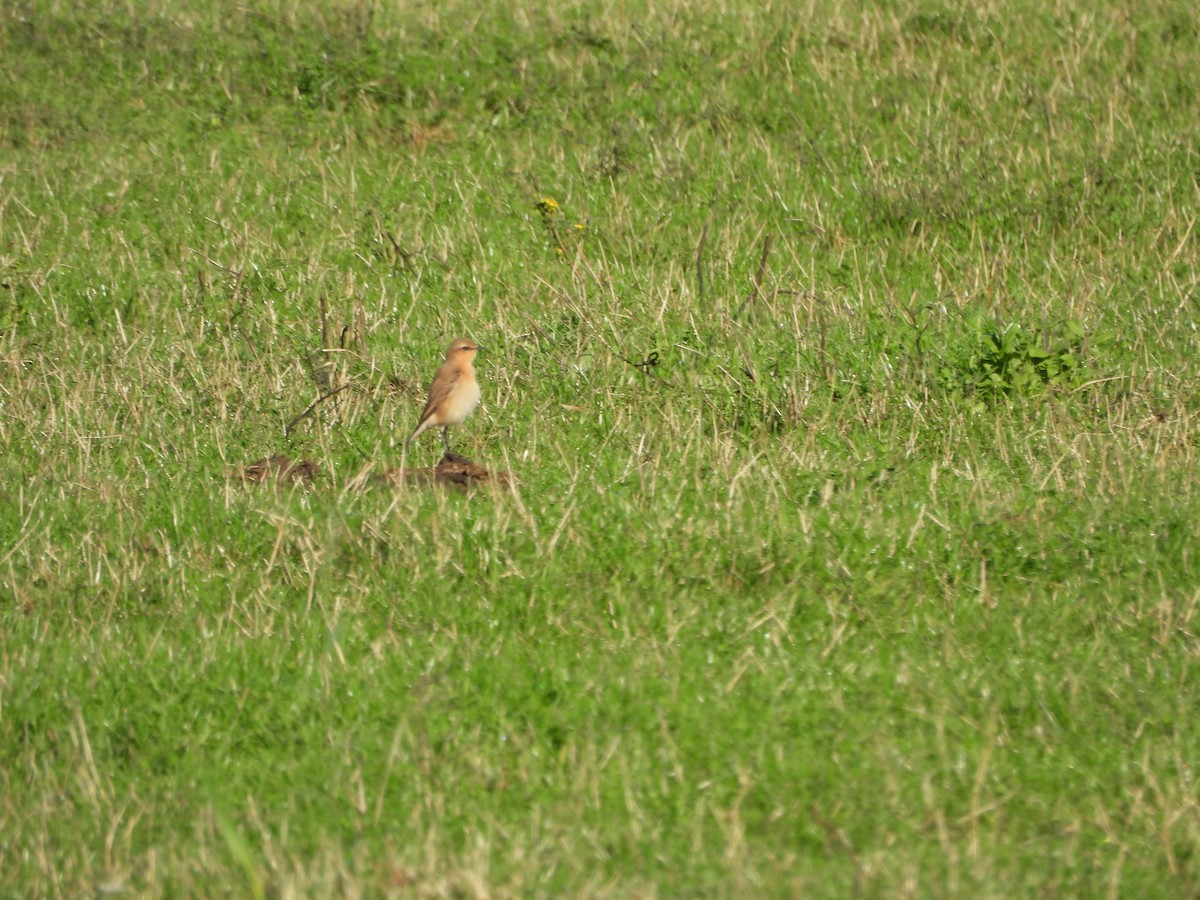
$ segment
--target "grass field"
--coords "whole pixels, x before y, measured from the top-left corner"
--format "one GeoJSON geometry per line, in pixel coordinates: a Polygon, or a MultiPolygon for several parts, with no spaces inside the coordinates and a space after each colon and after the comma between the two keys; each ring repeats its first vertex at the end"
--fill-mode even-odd
{"type": "Polygon", "coordinates": [[[0,896],[1195,897],[1200,891],[1200,492],[1196,476],[1200,425],[1200,11],[1184,1],[839,2],[293,3],[19,0],[0,6],[0,896]],[[479,341],[483,406],[452,436],[463,455],[514,475],[514,489],[395,486],[374,476],[439,458],[432,433],[401,454],[447,342],[460,333],[479,341]],[[243,467],[276,453],[319,466],[312,482],[246,484],[243,467]]]}

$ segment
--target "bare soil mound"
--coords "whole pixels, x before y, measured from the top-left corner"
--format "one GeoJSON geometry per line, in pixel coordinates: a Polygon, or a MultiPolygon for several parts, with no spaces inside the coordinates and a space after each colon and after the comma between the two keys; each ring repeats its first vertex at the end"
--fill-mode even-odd
{"type": "Polygon", "coordinates": [[[293,460],[283,454],[277,454],[261,459],[247,465],[240,470],[234,473],[234,477],[240,478],[244,483],[256,483],[273,482],[280,485],[292,482],[312,482],[319,473],[319,466],[315,462],[305,459],[293,460]]]}
{"type": "MultiPolygon", "coordinates": [[[[444,485],[465,488],[487,484],[511,487],[514,481],[509,471],[492,471],[456,453],[447,453],[435,466],[418,468],[394,468],[374,475],[371,480],[395,485],[430,486],[444,485]]],[[[320,473],[318,463],[307,459],[294,460],[283,453],[262,458],[230,473],[231,477],[245,484],[258,484],[269,483],[282,486],[292,483],[312,483],[320,473]]]]}
{"type": "Polygon", "coordinates": [[[469,487],[488,484],[510,487],[513,481],[510,471],[492,471],[460,455],[451,452],[445,454],[435,467],[393,469],[381,474],[380,479],[392,484],[427,485],[445,485],[461,487],[469,487]]]}

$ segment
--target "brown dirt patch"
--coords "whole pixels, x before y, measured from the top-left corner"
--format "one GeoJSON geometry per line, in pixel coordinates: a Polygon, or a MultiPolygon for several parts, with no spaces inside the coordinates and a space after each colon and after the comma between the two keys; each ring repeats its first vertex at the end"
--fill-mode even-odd
{"type": "Polygon", "coordinates": [[[285,484],[291,482],[311,483],[319,473],[319,466],[311,460],[303,459],[294,461],[282,453],[260,459],[247,465],[233,475],[245,483],[256,483],[273,482],[277,484],[285,484]]]}
{"type": "Polygon", "coordinates": [[[433,485],[442,485],[462,487],[469,487],[487,484],[502,486],[511,486],[514,481],[509,471],[492,471],[466,458],[454,453],[447,453],[435,467],[392,469],[380,474],[378,479],[393,484],[407,484],[416,486],[433,485]]]}

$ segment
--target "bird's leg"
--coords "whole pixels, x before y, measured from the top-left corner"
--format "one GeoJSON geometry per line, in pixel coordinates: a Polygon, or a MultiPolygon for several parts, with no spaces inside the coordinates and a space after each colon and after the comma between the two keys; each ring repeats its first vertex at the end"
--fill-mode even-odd
{"type": "Polygon", "coordinates": [[[444,450],[445,454],[449,455],[451,451],[450,446],[448,439],[448,427],[443,427],[442,431],[444,450]]]}

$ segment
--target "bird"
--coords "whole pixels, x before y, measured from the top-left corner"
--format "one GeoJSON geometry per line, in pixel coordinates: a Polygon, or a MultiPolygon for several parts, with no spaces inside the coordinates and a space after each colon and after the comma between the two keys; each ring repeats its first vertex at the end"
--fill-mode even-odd
{"type": "Polygon", "coordinates": [[[472,413],[480,401],[481,393],[472,362],[480,348],[478,344],[468,338],[456,338],[448,347],[443,364],[439,368],[430,387],[426,404],[415,429],[405,443],[405,451],[422,432],[431,427],[441,427],[445,454],[451,454],[448,436],[449,427],[459,425],[472,413]]]}

